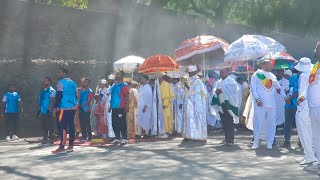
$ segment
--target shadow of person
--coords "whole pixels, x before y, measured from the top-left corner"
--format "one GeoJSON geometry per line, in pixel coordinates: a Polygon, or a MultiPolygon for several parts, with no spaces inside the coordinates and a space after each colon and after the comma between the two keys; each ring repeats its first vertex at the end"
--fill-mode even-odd
{"type": "Polygon", "coordinates": [[[182,143],[177,146],[179,147],[190,148],[201,147],[206,145],[207,141],[196,141],[188,140],[184,140],[181,142],[182,143]]]}
{"type": "Polygon", "coordinates": [[[237,151],[242,150],[239,145],[233,144],[235,145],[224,145],[214,146],[213,148],[217,151],[229,152],[233,152],[237,151]]]}

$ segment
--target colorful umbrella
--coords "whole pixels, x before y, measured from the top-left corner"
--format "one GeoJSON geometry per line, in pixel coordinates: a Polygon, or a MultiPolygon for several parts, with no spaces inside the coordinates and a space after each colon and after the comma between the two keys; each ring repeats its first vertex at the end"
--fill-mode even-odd
{"type": "Polygon", "coordinates": [[[225,59],[223,59],[227,62],[234,61],[244,61],[255,60],[262,57],[266,56],[267,54],[271,52],[275,52],[286,51],[285,47],[278,42],[273,39],[272,38],[260,35],[244,35],[239,39],[232,43],[227,50],[225,54],[225,59]]]}
{"type": "Polygon", "coordinates": [[[146,60],[141,57],[131,55],[123,58],[113,63],[114,69],[116,71],[120,71],[120,70],[125,72],[126,73],[132,73],[137,69],[137,65],[140,64],[141,64],[146,60]]]}
{"type": "Polygon", "coordinates": [[[202,64],[202,70],[203,68],[204,70],[207,65],[215,65],[220,63],[223,62],[224,54],[225,50],[228,48],[229,44],[224,40],[220,38],[218,38],[214,36],[199,36],[192,38],[188,39],[181,43],[178,47],[174,52],[174,56],[179,64],[184,65],[202,64]],[[198,62],[202,60],[203,62],[201,63],[198,62]]]}
{"type": "Polygon", "coordinates": [[[275,69],[286,69],[291,68],[293,67],[295,62],[297,62],[291,55],[285,52],[272,52],[270,53],[261,59],[256,62],[259,63],[265,60],[270,60],[273,64],[275,69]]]}
{"type": "Polygon", "coordinates": [[[153,74],[159,72],[164,72],[177,71],[179,70],[179,66],[175,61],[174,59],[167,55],[160,54],[156,54],[146,59],[144,63],[140,66],[139,71],[139,73],[148,74],[153,74]]]}

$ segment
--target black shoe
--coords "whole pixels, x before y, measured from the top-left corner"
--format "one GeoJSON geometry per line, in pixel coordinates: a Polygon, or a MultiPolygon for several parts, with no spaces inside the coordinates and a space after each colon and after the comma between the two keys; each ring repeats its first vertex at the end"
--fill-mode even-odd
{"type": "Polygon", "coordinates": [[[291,147],[291,143],[289,142],[284,142],[282,146],[284,148],[290,148],[291,147]]]}

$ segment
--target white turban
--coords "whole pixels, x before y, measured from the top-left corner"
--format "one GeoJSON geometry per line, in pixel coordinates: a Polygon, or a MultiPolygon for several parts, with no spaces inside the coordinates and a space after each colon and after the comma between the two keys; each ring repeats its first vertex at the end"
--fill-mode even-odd
{"type": "Polygon", "coordinates": [[[111,74],[111,75],[108,76],[108,80],[115,80],[115,76],[111,74]]]}
{"type": "Polygon", "coordinates": [[[195,66],[189,66],[188,69],[189,74],[191,72],[196,72],[197,71],[197,67],[195,66]]]}
{"type": "Polygon", "coordinates": [[[103,79],[101,79],[100,82],[102,84],[107,84],[107,80],[103,79]]]}
{"type": "Polygon", "coordinates": [[[287,75],[292,76],[292,71],[290,70],[286,70],[284,73],[284,75],[287,75]]]}

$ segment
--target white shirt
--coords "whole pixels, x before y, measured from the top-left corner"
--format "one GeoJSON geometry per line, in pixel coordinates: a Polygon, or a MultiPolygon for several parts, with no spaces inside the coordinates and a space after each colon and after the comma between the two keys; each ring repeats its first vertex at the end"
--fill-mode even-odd
{"type": "Polygon", "coordinates": [[[276,78],[276,77],[273,73],[264,71],[262,70],[257,70],[253,75],[251,81],[251,91],[255,102],[258,98],[259,99],[262,101],[262,107],[275,108],[276,108],[276,89],[280,88],[280,85],[276,78]],[[263,85],[262,80],[260,80],[257,76],[257,74],[261,74],[265,75],[268,79],[272,80],[272,87],[269,89],[268,89],[263,85]]]}

